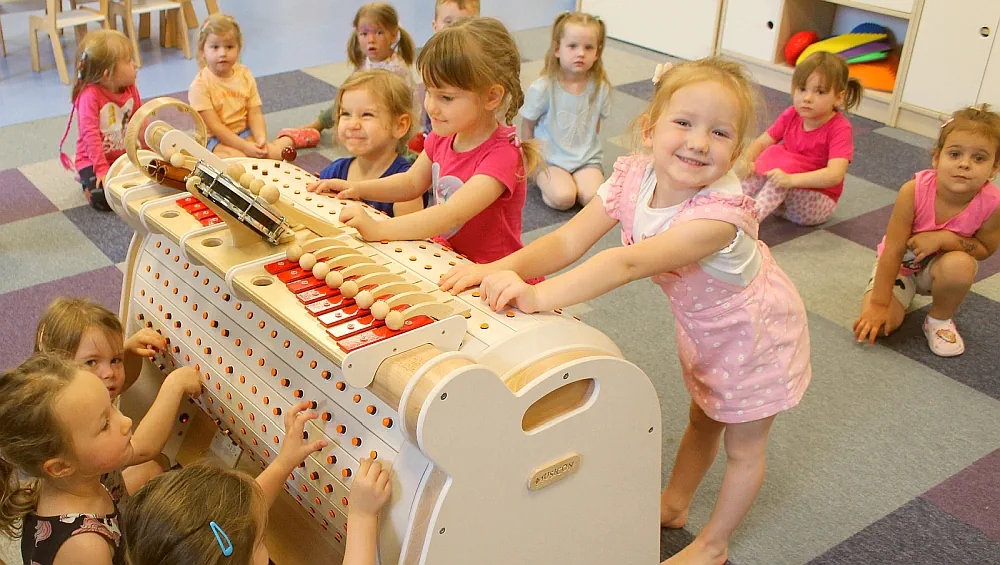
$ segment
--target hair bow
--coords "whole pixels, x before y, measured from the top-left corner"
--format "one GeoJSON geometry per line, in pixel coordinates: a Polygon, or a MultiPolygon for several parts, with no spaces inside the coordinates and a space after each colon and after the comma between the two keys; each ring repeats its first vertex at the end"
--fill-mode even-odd
{"type": "Polygon", "coordinates": [[[673,64],[670,62],[664,62],[656,66],[652,79],[653,84],[656,85],[662,80],[663,76],[673,68],[673,64]]]}
{"type": "Polygon", "coordinates": [[[508,137],[511,144],[516,148],[521,149],[521,141],[516,133],[511,133],[508,137]]]}
{"type": "Polygon", "coordinates": [[[954,117],[949,117],[940,127],[942,129],[946,127],[954,121],[954,117]]]}

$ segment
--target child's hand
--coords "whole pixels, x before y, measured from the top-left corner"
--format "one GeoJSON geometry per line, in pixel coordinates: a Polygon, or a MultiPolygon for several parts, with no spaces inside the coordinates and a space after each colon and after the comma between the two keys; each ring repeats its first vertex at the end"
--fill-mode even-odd
{"type": "Polygon", "coordinates": [[[754,171],[754,162],[748,159],[740,157],[733,167],[733,172],[742,180],[748,178],[754,171]]]}
{"type": "Polygon", "coordinates": [[[860,343],[867,341],[870,345],[873,344],[880,330],[884,328],[885,335],[888,336],[889,310],[887,306],[869,303],[868,307],[864,309],[854,323],[853,327],[857,341],[860,343]]]}
{"type": "Polygon", "coordinates": [[[766,173],[767,179],[778,188],[783,189],[791,189],[795,187],[790,175],[789,175],[780,169],[772,169],[766,173]]]}
{"type": "Polygon", "coordinates": [[[140,357],[150,357],[155,355],[166,346],[165,338],[153,330],[148,328],[144,328],[131,336],[124,345],[125,350],[134,354],[140,357]]]}
{"type": "Polygon", "coordinates": [[[939,251],[944,244],[942,231],[921,232],[914,235],[907,241],[908,248],[912,250],[915,256],[913,262],[918,263],[922,261],[929,256],[939,251]]]}
{"type": "Polygon", "coordinates": [[[354,183],[349,182],[341,179],[327,179],[316,182],[307,184],[306,188],[308,192],[323,193],[336,193],[340,199],[351,199],[356,200],[360,199],[360,195],[354,183]]]}
{"type": "Polygon", "coordinates": [[[267,156],[266,147],[262,154],[260,147],[254,141],[246,141],[243,148],[243,152],[249,157],[258,158],[262,158],[267,156]]]}
{"type": "Polygon", "coordinates": [[[535,287],[526,283],[513,271],[501,271],[489,275],[484,278],[480,287],[482,291],[483,300],[488,301],[490,308],[496,311],[500,311],[509,304],[526,313],[533,313],[539,311],[537,292],[535,287]]]}
{"type": "Polygon", "coordinates": [[[375,516],[388,501],[391,493],[390,473],[382,468],[381,463],[363,457],[360,462],[357,474],[352,483],[350,492],[348,505],[352,514],[375,516]]]}
{"type": "Polygon", "coordinates": [[[342,210],[339,217],[339,221],[357,230],[363,239],[369,241],[381,239],[377,235],[378,222],[371,218],[360,204],[350,204],[342,210]]]}
{"type": "Polygon", "coordinates": [[[181,367],[171,372],[165,380],[164,386],[169,386],[176,387],[185,395],[189,395],[197,399],[200,395],[202,390],[201,385],[201,375],[191,367],[181,367]]]}
{"type": "Polygon", "coordinates": [[[310,405],[310,401],[302,401],[290,407],[284,416],[285,438],[280,450],[278,457],[294,463],[290,466],[295,467],[311,454],[327,447],[328,442],[324,440],[319,440],[306,444],[303,438],[304,428],[307,421],[317,418],[319,416],[314,412],[304,412],[310,405]]]}
{"type": "Polygon", "coordinates": [[[490,267],[490,264],[466,264],[453,267],[440,278],[439,283],[439,289],[446,291],[450,290],[451,294],[455,295],[469,288],[479,285],[485,277],[497,271],[497,269],[490,267]]]}

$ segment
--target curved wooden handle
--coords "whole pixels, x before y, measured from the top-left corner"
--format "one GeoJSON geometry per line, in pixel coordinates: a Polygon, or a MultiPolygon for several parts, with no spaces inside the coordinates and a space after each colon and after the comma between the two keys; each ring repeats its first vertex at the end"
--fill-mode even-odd
{"type": "MultiPolygon", "coordinates": [[[[166,97],[160,97],[149,101],[141,106],[131,118],[125,130],[124,141],[126,150],[129,160],[136,169],[146,174],[146,170],[140,161],[138,152],[141,148],[141,141],[139,137],[147,120],[157,112],[165,108],[175,107],[179,112],[189,115],[193,121],[195,129],[192,136],[197,143],[204,146],[208,138],[208,130],[200,114],[189,105],[177,99],[166,97]]],[[[158,141],[168,132],[175,128],[164,122],[155,122],[150,125],[151,131],[147,132],[149,138],[158,141]]],[[[152,152],[162,157],[159,146],[151,146],[152,152]]]]}

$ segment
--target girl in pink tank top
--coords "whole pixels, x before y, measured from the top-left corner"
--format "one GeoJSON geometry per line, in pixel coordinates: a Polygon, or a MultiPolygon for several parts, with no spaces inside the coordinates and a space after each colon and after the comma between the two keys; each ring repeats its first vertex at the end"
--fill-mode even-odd
{"type": "Polygon", "coordinates": [[[955,113],[942,127],[934,150],[933,169],[920,172],[900,189],[884,239],[879,245],[877,263],[865,294],[861,313],[854,325],[857,341],[873,343],[881,331],[887,335],[899,327],[915,293],[930,294],[934,302],[922,326],[931,351],[940,356],[950,357],[964,353],[964,343],[952,318],[975,280],[977,263],[994,254],[1000,239],[1000,190],[990,181],[1000,169],[1000,115],[983,108],[966,108],[955,113]]]}
{"type": "MultiPolygon", "coordinates": [[[[730,171],[753,119],[753,98],[749,80],[739,64],[711,58],[679,65],[660,77],[651,106],[633,122],[633,128],[648,154],[622,157],[614,164],[614,172],[583,211],[559,229],[502,260],[485,265],[458,267],[442,277],[441,288],[456,293],[479,283],[483,298],[497,311],[511,305],[527,312],[560,308],[597,297],[634,280],[649,278],[666,293],[675,322],[681,373],[691,398],[690,418],[669,483],[661,498],[661,526],[679,528],[685,524],[694,492],[715,457],[722,431],[726,429],[727,471],[712,517],[693,543],[668,560],[668,564],[725,563],[731,536],[753,503],[764,478],[765,449],[774,415],[798,405],[811,378],[809,338],[805,308],[795,288],[757,238],[758,221],[752,198],[743,195],[738,177],[730,171]],[[621,226],[623,247],[600,253],[566,273],[530,287],[523,279],[554,273],[577,260],[616,224],[621,226]]],[[[640,332],[634,339],[656,339],[640,332]]]]}

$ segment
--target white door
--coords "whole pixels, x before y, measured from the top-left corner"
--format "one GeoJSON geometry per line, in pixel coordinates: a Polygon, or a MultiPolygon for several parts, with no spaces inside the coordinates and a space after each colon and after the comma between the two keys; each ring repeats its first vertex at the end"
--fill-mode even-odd
{"type": "Polygon", "coordinates": [[[917,32],[902,98],[903,102],[941,113],[948,114],[959,108],[976,103],[994,41],[994,33],[1000,21],[1000,3],[996,0],[962,0],[960,9],[953,0],[926,0],[917,32]]]}
{"type": "Polygon", "coordinates": [[[775,61],[777,37],[780,29],[783,6],[783,0],[727,0],[725,11],[726,11],[722,29],[722,49],[771,63],[775,61]]]}
{"type": "MultiPolygon", "coordinates": [[[[980,90],[977,103],[986,103],[993,107],[994,112],[1000,109],[1000,41],[994,40],[993,47],[980,90]]],[[[991,33],[995,35],[999,31],[996,29],[991,29],[991,33]]]]}
{"type": "Polygon", "coordinates": [[[700,0],[696,2],[681,0],[585,0],[581,3],[583,11],[600,17],[605,23],[609,37],[688,60],[702,58],[713,54],[716,28],[721,0],[700,0]]]}

